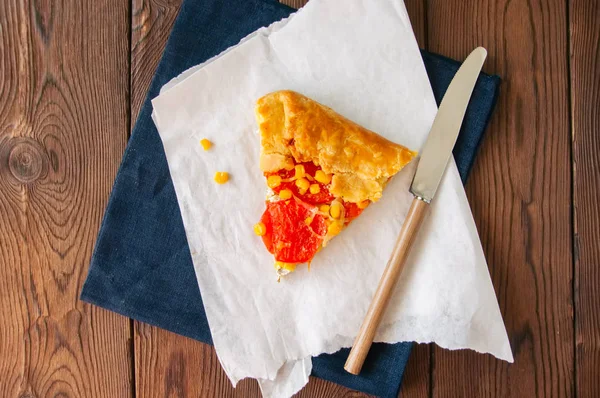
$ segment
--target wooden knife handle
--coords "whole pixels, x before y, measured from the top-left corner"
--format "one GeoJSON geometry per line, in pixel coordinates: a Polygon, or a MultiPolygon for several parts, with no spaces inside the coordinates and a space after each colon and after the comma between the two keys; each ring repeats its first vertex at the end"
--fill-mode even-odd
{"type": "Polygon", "coordinates": [[[349,373],[357,375],[359,374],[372,343],[375,335],[400,275],[411,248],[428,208],[428,203],[418,198],[414,198],[395,245],[390,259],[387,264],[364,320],[359,331],[344,367],[349,373]]]}

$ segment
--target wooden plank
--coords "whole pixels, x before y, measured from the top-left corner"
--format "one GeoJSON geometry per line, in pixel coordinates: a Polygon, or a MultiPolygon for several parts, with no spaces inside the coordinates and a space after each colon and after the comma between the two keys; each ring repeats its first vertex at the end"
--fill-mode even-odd
{"type": "MultiPolygon", "coordinates": [[[[233,397],[262,397],[256,380],[242,380],[234,390],[221,367],[213,347],[134,320],[135,381],[137,397],[172,396],[233,397]]],[[[131,85],[132,98],[131,107],[133,124],[139,112],[182,0],[159,1],[149,0],[133,0],[131,85]]],[[[352,392],[348,389],[316,378],[311,378],[311,382],[299,395],[313,398],[340,396],[351,394],[356,398],[367,395],[352,392]]],[[[287,3],[297,7],[306,2],[297,2],[287,3]]]]}
{"type": "Polygon", "coordinates": [[[407,9],[414,33],[418,43],[419,47],[424,49],[427,48],[427,29],[426,0],[405,0],[405,4],[407,9]]]}
{"type": "MultiPolygon", "coordinates": [[[[134,364],[136,397],[175,396],[202,396],[199,391],[211,390],[211,384],[206,385],[206,376],[210,380],[218,376],[220,369],[218,362],[211,361],[210,352],[211,348],[195,341],[134,320],[134,364]]],[[[131,85],[131,129],[134,126],[159,61],[183,0],[160,1],[156,0],[132,0],[131,85]]],[[[217,380],[212,390],[222,391],[221,385],[217,380]]]]}
{"type": "MultiPolygon", "coordinates": [[[[430,373],[430,354],[431,350],[429,345],[415,345],[405,372],[400,396],[419,397],[429,397],[430,373]]],[[[413,29],[418,43],[421,48],[426,48],[427,44],[427,30],[426,7],[425,0],[406,0],[405,2],[410,18],[413,29]]],[[[316,378],[311,378],[310,382],[298,396],[315,397],[341,396],[343,391],[350,394],[350,390],[316,378]]],[[[298,8],[307,3],[307,1],[301,0],[283,0],[282,3],[298,8]]]]}
{"type": "Polygon", "coordinates": [[[579,397],[600,397],[600,381],[598,373],[600,369],[600,214],[598,203],[600,192],[600,80],[598,76],[600,69],[600,8],[597,1],[570,0],[570,9],[571,55],[570,59],[571,81],[571,99],[574,190],[573,194],[574,204],[575,287],[576,331],[576,392],[579,397]]]}
{"type": "Polygon", "coordinates": [[[136,321],[135,331],[136,397],[197,397],[214,398],[237,397],[261,397],[260,391],[255,380],[242,380],[234,389],[221,367],[213,347],[136,321]]]}
{"type": "MultiPolygon", "coordinates": [[[[260,393],[256,382],[250,380],[241,382],[237,389],[233,390],[218,362],[213,348],[197,342],[136,321],[134,326],[136,390],[138,397],[164,395],[177,392],[187,396],[230,396],[259,397],[260,393]]],[[[134,124],[167,39],[182,0],[159,1],[133,0],[131,86],[132,123],[134,124]]],[[[354,397],[366,396],[337,385],[312,377],[309,385],[298,395],[309,397],[330,397],[350,394],[354,397]]],[[[411,394],[418,391],[429,383],[419,381],[428,375],[419,371],[423,368],[428,369],[429,350],[425,345],[412,357],[418,360],[412,377],[408,375],[411,394]]],[[[425,36],[423,0],[411,0],[407,4],[417,30],[417,37],[423,42],[425,36]]],[[[283,1],[293,7],[299,7],[305,4],[304,0],[296,1],[283,1]]]]}
{"type": "Polygon", "coordinates": [[[132,395],[129,319],[83,303],[78,299],[106,203],[126,143],[129,112],[127,86],[128,82],[129,6],[118,0],[61,2],[3,0],[0,4],[0,336],[0,397],[48,396],[125,397],[132,395]]]}
{"type": "Polygon", "coordinates": [[[132,0],[132,7],[131,79],[131,128],[133,128],[153,77],[171,30],[180,8],[182,0],[132,0]]]}
{"type": "MultiPolygon", "coordinates": [[[[196,397],[261,397],[258,385],[254,380],[244,380],[234,389],[220,366],[213,347],[134,320],[134,359],[136,394],[137,398],[163,396],[196,397]]],[[[145,98],[146,94],[179,10],[182,0],[157,1],[151,0],[132,0],[131,97],[132,129],[145,98]]]]}
{"type": "Polygon", "coordinates": [[[430,386],[431,382],[431,365],[430,358],[432,348],[430,344],[415,344],[413,348],[406,368],[401,387],[400,396],[405,397],[425,398],[431,396],[430,386]]]}
{"type": "MultiPolygon", "coordinates": [[[[420,397],[429,397],[430,367],[430,345],[415,345],[405,372],[401,391],[399,396],[420,397]]],[[[427,44],[427,30],[426,7],[425,0],[406,0],[405,4],[407,8],[413,29],[418,43],[421,48],[426,48],[427,44]]],[[[297,395],[300,397],[337,397],[346,394],[351,394],[351,390],[323,380],[311,377],[310,381],[306,387],[297,395]]],[[[281,0],[281,2],[295,8],[299,8],[309,2],[305,0],[281,0]]],[[[355,397],[359,393],[354,392],[351,396],[355,397]]]]}
{"type": "Polygon", "coordinates": [[[470,351],[453,352],[436,348],[434,353],[433,396],[454,396],[537,396],[567,397],[574,395],[571,224],[571,189],[568,90],[566,1],[486,0],[470,3],[457,0],[432,0],[428,8],[428,37],[430,50],[461,60],[477,45],[483,45],[490,53],[484,69],[504,77],[498,106],[468,184],[468,194],[515,357],[513,365],[470,351]]]}
{"type": "MultiPolygon", "coordinates": [[[[195,396],[220,398],[225,397],[261,397],[258,385],[255,380],[244,380],[234,389],[220,366],[213,347],[134,320],[134,359],[136,394],[137,398],[163,396],[195,396]]],[[[136,120],[180,7],[182,0],[161,1],[157,0],[133,0],[132,5],[131,96],[132,128],[136,120]]]]}
{"type": "Polygon", "coordinates": [[[280,3],[282,3],[294,8],[298,9],[302,7],[307,3],[308,3],[308,0],[280,0],[280,3]]]}
{"type": "MultiPolygon", "coordinates": [[[[430,360],[432,349],[431,345],[421,344],[414,344],[405,372],[401,388],[400,396],[422,398],[430,397],[431,393],[430,389],[431,379],[431,364],[430,360]]],[[[425,49],[427,48],[427,5],[425,0],[404,0],[419,47],[425,49]]]]}

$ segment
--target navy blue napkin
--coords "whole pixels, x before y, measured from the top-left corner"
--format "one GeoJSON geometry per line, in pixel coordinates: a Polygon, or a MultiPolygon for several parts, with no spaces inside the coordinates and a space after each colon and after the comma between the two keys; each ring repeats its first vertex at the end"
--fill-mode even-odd
{"type": "MultiPolygon", "coordinates": [[[[295,10],[271,0],[186,0],[183,4],[130,139],[110,197],[91,262],[89,273],[81,294],[82,300],[133,318],[209,344],[212,340],[194,271],[182,221],[160,138],[151,119],[151,99],[157,96],[161,86],[185,70],[204,61],[237,43],[244,37],[259,28],[286,17],[295,10]]],[[[342,370],[349,349],[329,355],[322,355],[313,359],[313,375],[363,392],[383,397],[393,397],[397,395],[412,343],[375,344],[371,350],[360,376],[353,376],[342,370]]],[[[477,83],[454,153],[463,181],[467,177],[494,105],[500,78],[482,74],[477,83]]],[[[423,51],[423,59],[438,103],[459,66],[457,62],[423,51]]]]}

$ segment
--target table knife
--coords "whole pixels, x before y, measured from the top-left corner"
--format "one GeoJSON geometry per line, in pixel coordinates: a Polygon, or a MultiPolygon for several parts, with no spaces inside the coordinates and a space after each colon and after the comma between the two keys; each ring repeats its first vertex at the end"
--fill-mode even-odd
{"type": "Polygon", "coordinates": [[[470,97],[487,54],[485,48],[477,47],[467,58],[461,66],[451,82],[443,98],[424,146],[410,190],[414,198],[395,245],[368,310],[344,367],[349,373],[358,375],[367,355],[407,257],[430,204],[434,197],[450,157],[458,135],[470,97]]]}

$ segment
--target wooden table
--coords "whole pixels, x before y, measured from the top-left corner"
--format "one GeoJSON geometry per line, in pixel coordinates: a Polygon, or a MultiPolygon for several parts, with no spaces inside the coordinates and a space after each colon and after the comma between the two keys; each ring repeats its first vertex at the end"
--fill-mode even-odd
{"type": "MultiPolygon", "coordinates": [[[[1,0],[0,5],[0,397],[157,397],[259,397],[257,383],[246,380],[233,390],[211,347],[80,302],[78,297],[120,158],[182,0],[1,0]]],[[[484,70],[504,77],[499,103],[468,184],[467,190],[515,357],[513,365],[469,351],[450,352],[431,345],[419,345],[410,359],[401,393],[411,397],[495,396],[600,397],[600,140],[600,4],[586,0],[406,0],[420,47],[461,60],[477,45],[484,45],[490,53],[484,70]]],[[[363,396],[333,384],[313,378],[299,397],[363,396]]],[[[304,1],[291,1],[290,5],[301,6],[304,1]]]]}

